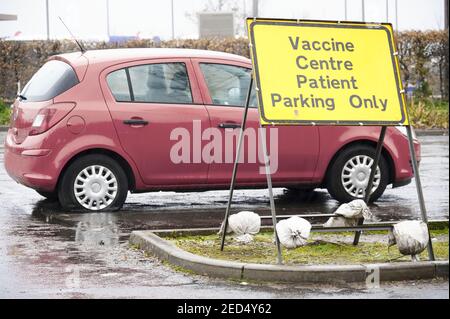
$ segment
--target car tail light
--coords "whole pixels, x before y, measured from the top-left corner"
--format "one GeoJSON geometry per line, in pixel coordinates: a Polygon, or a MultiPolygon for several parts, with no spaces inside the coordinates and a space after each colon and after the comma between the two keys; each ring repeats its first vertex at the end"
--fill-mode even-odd
{"type": "Polygon", "coordinates": [[[41,109],[35,117],[33,121],[29,135],[37,135],[42,133],[46,131],[52,127],[65,117],[75,106],[75,103],[58,103],[41,109]]]}
{"type": "Polygon", "coordinates": [[[12,128],[13,126],[13,124],[17,118],[18,114],[18,108],[13,104],[11,104],[10,107],[11,111],[10,116],[9,127],[12,128]]]}

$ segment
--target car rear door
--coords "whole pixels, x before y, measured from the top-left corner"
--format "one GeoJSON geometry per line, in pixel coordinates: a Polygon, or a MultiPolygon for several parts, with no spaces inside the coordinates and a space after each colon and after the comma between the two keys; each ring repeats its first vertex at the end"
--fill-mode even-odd
{"type": "Polygon", "coordinates": [[[178,59],[164,59],[135,62],[113,67],[102,72],[100,80],[103,92],[113,120],[122,147],[134,160],[145,184],[153,186],[161,186],[169,188],[182,188],[189,185],[206,183],[207,177],[208,165],[197,159],[193,147],[201,148],[204,144],[194,131],[194,126],[198,130],[201,126],[209,128],[209,117],[199,92],[197,83],[190,59],[176,58],[178,59]]]}
{"type": "MultiPolygon", "coordinates": [[[[208,184],[230,184],[231,176],[236,153],[237,144],[243,115],[245,99],[247,94],[250,77],[249,70],[245,64],[233,64],[226,60],[220,60],[203,58],[201,59],[193,59],[193,63],[208,113],[210,117],[211,129],[216,131],[220,141],[213,153],[208,175],[208,184]],[[230,98],[228,90],[235,90],[230,98]]],[[[247,119],[244,142],[242,152],[244,161],[240,162],[237,177],[237,184],[255,184],[263,182],[265,178],[265,174],[259,174],[260,163],[258,159],[258,132],[259,124],[256,104],[253,96],[252,106],[249,110],[247,119]]]]}
{"type": "MultiPolygon", "coordinates": [[[[250,65],[245,63],[225,60],[199,58],[193,60],[193,65],[211,122],[211,128],[220,128],[223,132],[222,137],[224,153],[222,163],[212,162],[209,169],[208,183],[230,183],[234,158],[234,149],[225,149],[225,131],[233,130],[233,125],[238,128],[241,124],[245,101],[250,80],[250,65]],[[233,74],[239,74],[233,68],[245,71],[246,81],[232,81],[233,74]],[[226,151],[233,161],[226,160],[226,151]],[[229,92],[220,92],[224,88],[229,92]]],[[[274,182],[290,184],[295,183],[311,183],[313,178],[319,154],[319,132],[317,127],[309,126],[277,126],[266,130],[268,150],[273,163],[272,170],[276,170],[272,175],[274,182]]],[[[247,142],[252,139],[253,130],[258,138],[259,116],[255,94],[253,94],[251,100],[246,126],[246,138],[243,145],[243,150],[245,162],[239,165],[237,176],[237,183],[242,185],[265,183],[265,178],[262,154],[260,142],[256,142],[256,149],[257,159],[256,163],[248,162],[252,158],[253,146],[247,142]]],[[[237,138],[239,129],[234,129],[237,138]]]]}

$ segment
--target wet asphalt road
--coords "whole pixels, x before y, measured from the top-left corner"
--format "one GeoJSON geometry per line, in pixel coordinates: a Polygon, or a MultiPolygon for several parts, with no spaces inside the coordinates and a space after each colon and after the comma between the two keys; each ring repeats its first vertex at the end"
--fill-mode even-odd
{"type": "MultiPolygon", "coordinates": [[[[62,212],[57,204],[45,200],[32,190],[17,184],[8,177],[3,167],[3,141],[0,150],[0,298],[74,298],[111,297],[176,298],[443,298],[449,298],[448,281],[429,281],[383,284],[381,289],[369,289],[356,285],[326,286],[309,286],[273,284],[261,285],[252,284],[248,285],[175,272],[152,257],[146,257],[140,252],[128,249],[127,239],[131,230],[180,227],[217,227],[221,222],[227,200],[228,191],[216,191],[196,193],[180,193],[166,192],[129,195],[127,202],[121,212],[88,214],[62,212]]],[[[421,177],[430,219],[448,219],[449,204],[448,199],[449,175],[448,136],[421,136],[422,150],[421,177]]],[[[405,187],[386,190],[385,194],[371,209],[380,220],[416,219],[420,214],[414,183],[405,187]]],[[[339,205],[323,190],[301,195],[281,189],[275,189],[275,202],[278,214],[307,213],[324,213],[331,212],[339,205]]],[[[269,214],[267,190],[235,191],[233,210],[251,209],[262,214],[269,214]]],[[[4,140],[5,132],[0,132],[0,141],[4,140]]]]}

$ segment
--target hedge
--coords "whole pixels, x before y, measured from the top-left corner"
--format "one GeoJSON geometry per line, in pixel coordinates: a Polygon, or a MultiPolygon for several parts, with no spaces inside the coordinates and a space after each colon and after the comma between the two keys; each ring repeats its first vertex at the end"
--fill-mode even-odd
{"type": "MultiPolygon", "coordinates": [[[[417,84],[418,88],[417,93],[422,96],[439,95],[444,99],[448,101],[448,31],[429,31],[423,32],[415,31],[399,32],[396,37],[398,45],[401,69],[404,82],[417,84]]],[[[18,80],[23,86],[42,64],[52,55],[76,51],[78,47],[71,41],[67,40],[61,41],[57,40],[51,41],[8,41],[0,40],[0,98],[11,100],[16,96],[18,80]]],[[[221,51],[249,57],[248,42],[246,38],[229,39],[216,39],[176,40],[157,42],[150,40],[136,40],[123,43],[89,42],[84,44],[87,49],[100,49],[124,47],[132,48],[137,47],[165,47],[190,48],[221,51]]]]}

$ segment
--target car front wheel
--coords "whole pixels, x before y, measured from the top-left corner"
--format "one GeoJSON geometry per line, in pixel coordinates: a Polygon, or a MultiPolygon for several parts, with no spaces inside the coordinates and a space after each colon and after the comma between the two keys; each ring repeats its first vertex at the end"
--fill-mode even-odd
{"type": "MultiPolygon", "coordinates": [[[[337,157],[330,168],[327,180],[327,188],[332,197],[341,202],[348,202],[357,199],[363,199],[368,182],[371,169],[375,155],[375,149],[367,145],[355,145],[342,151],[337,157]]],[[[375,201],[382,195],[386,188],[389,180],[389,176],[388,165],[385,158],[381,156],[380,161],[375,174],[372,187],[370,201],[375,201]]]]}
{"type": "Polygon", "coordinates": [[[66,209],[79,209],[93,211],[116,210],[120,209],[123,205],[126,199],[128,191],[128,182],[127,177],[123,169],[116,161],[109,157],[101,154],[91,154],[80,158],[74,161],[66,170],[59,186],[58,195],[61,205],[66,209]]]}

